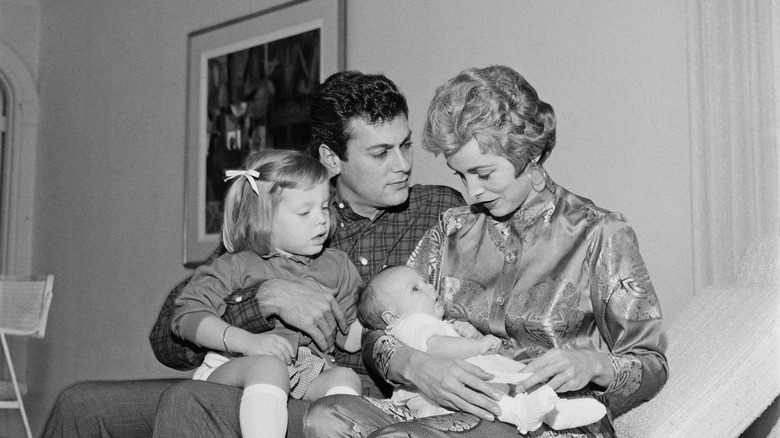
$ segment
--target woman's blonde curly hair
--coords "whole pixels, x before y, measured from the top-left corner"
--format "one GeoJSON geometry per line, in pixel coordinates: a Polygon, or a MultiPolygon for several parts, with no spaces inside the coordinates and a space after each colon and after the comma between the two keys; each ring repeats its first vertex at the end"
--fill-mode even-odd
{"type": "Polygon", "coordinates": [[[540,100],[534,88],[518,73],[509,67],[496,65],[483,68],[471,68],[463,71],[437,88],[428,110],[422,137],[422,148],[437,155],[441,153],[448,157],[458,152],[461,147],[474,138],[482,151],[490,150],[495,154],[507,158],[513,165],[518,176],[532,159],[541,164],[547,157],[555,145],[556,119],[552,106],[540,100]]]}

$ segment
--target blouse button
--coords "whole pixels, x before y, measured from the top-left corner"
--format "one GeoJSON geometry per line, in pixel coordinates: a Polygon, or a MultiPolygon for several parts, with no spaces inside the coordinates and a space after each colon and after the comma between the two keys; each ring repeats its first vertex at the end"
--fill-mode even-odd
{"type": "Polygon", "coordinates": [[[517,259],[517,256],[515,252],[511,252],[507,254],[506,253],[505,260],[508,263],[514,264],[517,259]]]}
{"type": "Polygon", "coordinates": [[[498,297],[496,301],[496,303],[500,306],[502,306],[504,304],[504,300],[503,297],[498,297]]]}
{"type": "Polygon", "coordinates": [[[360,264],[364,266],[367,265],[368,261],[365,257],[360,257],[359,260],[360,264]]]}

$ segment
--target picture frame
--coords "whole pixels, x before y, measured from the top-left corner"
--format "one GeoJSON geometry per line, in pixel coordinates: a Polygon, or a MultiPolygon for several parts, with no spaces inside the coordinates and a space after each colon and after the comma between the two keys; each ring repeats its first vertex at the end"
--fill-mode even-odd
{"type": "Polygon", "coordinates": [[[186,267],[201,265],[217,247],[221,238],[222,205],[229,182],[224,181],[225,169],[239,169],[248,153],[265,148],[306,149],[311,147],[309,113],[311,95],[325,78],[345,68],[345,25],[346,11],[345,0],[294,0],[252,14],[192,32],[188,36],[187,94],[185,160],[183,262],[186,267]]]}

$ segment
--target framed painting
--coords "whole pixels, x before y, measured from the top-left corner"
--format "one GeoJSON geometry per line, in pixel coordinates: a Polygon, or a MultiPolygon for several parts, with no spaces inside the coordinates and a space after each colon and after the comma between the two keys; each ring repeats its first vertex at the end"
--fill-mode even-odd
{"type": "Polygon", "coordinates": [[[193,32],[188,37],[187,125],[185,151],[185,190],[183,263],[190,268],[206,260],[219,243],[222,221],[223,201],[229,183],[224,181],[226,169],[239,169],[250,153],[267,148],[309,150],[311,133],[309,114],[312,95],[324,78],[345,68],[345,0],[296,0],[266,9],[253,14],[193,32]]]}

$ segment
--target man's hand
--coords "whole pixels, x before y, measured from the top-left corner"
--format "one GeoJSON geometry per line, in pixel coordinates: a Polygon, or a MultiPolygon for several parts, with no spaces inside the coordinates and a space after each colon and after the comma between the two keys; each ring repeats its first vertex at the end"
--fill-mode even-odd
{"type": "Polygon", "coordinates": [[[400,380],[414,385],[427,396],[441,405],[448,408],[469,413],[487,420],[492,421],[502,413],[495,400],[501,399],[502,394],[486,382],[494,376],[462,360],[445,358],[428,354],[410,347],[401,347],[394,353],[390,363],[390,370],[392,374],[402,376],[400,380]],[[395,366],[397,372],[392,372],[395,366]]]}
{"type": "Polygon", "coordinates": [[[271,279],[262,283],[256,297],[266,317],[274,315],[289,325],[307,333],[322,351],[330,351],[333,347],[335,340],[335,332],[337,328],[343,333],[347,333],[348,327],[344,314],[335,297],[314,282],[271,279]]]}

